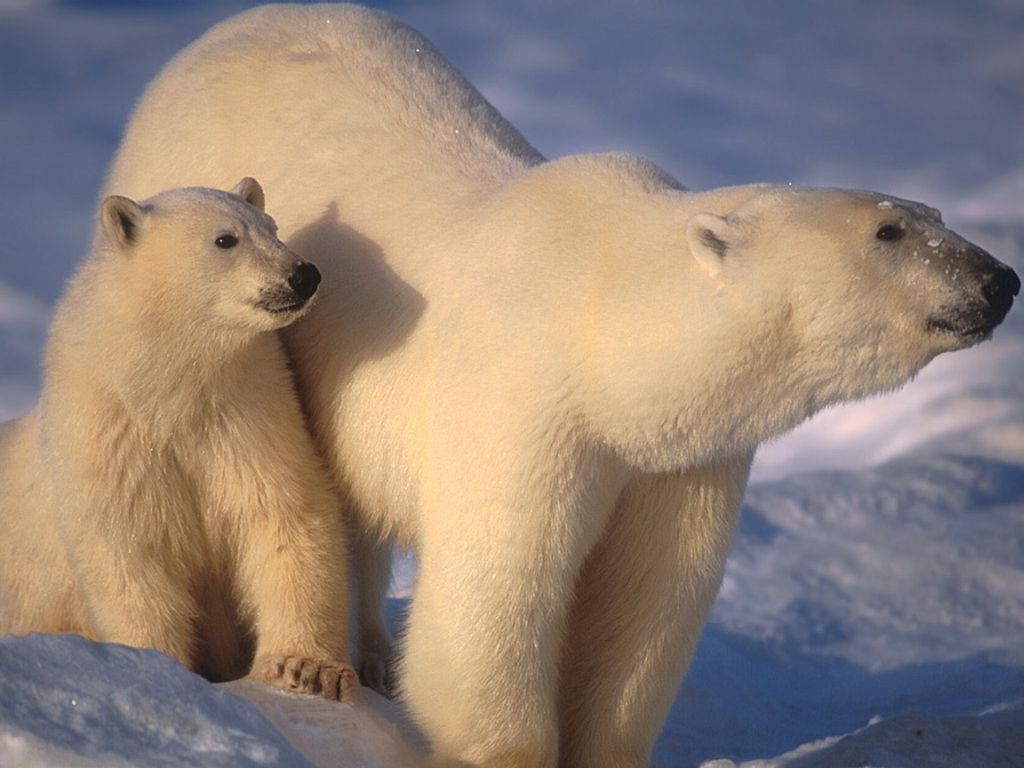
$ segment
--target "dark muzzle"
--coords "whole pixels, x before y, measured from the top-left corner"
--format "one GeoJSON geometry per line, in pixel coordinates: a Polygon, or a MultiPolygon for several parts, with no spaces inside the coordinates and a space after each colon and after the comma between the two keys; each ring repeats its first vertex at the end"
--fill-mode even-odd
{"type": "Polygon", "coordinates": [[[956,251],[961,261],[953,274],[954,278],[964,282],[965,291],[960,302],[929,318],[927,325],[931,330],[954,335],[971,343],[987,338],[1004,319],[1012,306],[1014,298],[1019,292],[1021,285],[1019,278],[1013,270],[976,246],[956,251]]]}
{"type": "Polygon", "coordinates": [[[1021,285],[1020,279],[1012,268],[996,261],[994,270],[987,277],[981,287],[981,292],[984,298],[989,305],[993,327],[1002,322],[1012,306],[1014,297],[1018,295],[1021,285]]]}

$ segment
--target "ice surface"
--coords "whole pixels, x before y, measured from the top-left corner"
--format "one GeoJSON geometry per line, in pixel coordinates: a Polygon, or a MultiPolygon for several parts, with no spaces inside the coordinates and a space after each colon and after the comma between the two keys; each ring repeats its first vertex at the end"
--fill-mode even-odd
{"type": "Polygon", "coordinates": [[[339,764],[339,756],[343,756],[345,768],[411,768],[418,765],[426,755],[425,742],[397,705],[368,690],[362,690],[361,700],[353,706],[281,691],[255,681],[242,680],[225,684],[220,687],[248,700],[260,712],[317,768],[330,768],[339,764]]]}
{"type": "Polygon", "coordinates": [[[848,734],[810,742],[774,759],[745,761],[738,764],[728,759],[717,759],[703,763],[701,768],[838,768],[860,766],[877,766],[887,768],[988,768],[1017,765],[1024,754],[1024,701],[1014,705],[970,717],[950,718],[909,715],[890,719],[874,718],[863,727],[848,734]]]}
{"type": "Polygon", "coordinates": [[[154,766],[324,768],[341,764],[349,768],[410,768],[423,758],[422,739],[394,704],[367,690],[356,706],[281,691],[258,682],[242,680],[214,687],[156,651],[90,643],[78,636],[26,636],[0,639],[0,767],[35,766],[42,768],[90,768],[101,766],[154,766]]]}
{"type": "Polygon", "coordinates": [[[284,766],[297,768],[309,765],[257,711],[236,697],[221,691],[156,651],[90,643],[74,635],[33,635],[23,638],[8,636],[0,641],[0,765],[79,766],[107,765],[186,766],[284,766]]]}

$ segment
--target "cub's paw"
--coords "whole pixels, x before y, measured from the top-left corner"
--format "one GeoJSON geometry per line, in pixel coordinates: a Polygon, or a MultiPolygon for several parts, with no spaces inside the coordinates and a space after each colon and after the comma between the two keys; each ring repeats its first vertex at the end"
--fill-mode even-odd
{"type": "Polygon", "coordinates": [[[289,691],[321,696],[326,699],[341,701],[351,704],[357,702],[359,689],[358,675],[351,666],[334,660],[326,661],[302,657],[264,656],[256,659],[249,677],[289,691]]]}

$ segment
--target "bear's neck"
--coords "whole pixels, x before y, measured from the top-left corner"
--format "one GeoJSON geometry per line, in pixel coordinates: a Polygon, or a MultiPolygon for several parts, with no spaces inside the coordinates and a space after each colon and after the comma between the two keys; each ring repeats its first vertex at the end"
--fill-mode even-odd
{"type": "Polygon", "coordinates": [[[281,354],[276,333],[266,332],[255,335],[208,334],[200,343],[182,343],[182,338],[154,340],[150,347],[126,358],[111,381],[119,396],[140,422],[150,424],[165,434],[183,430],[190,432],[247,399],[254,385],[281,354]]]}
{"type": "Polygon", "coordinates": [[[175,322],[163,317],[158,323],[93,298],[86,307],[75,301],[67,312],[57,311],[47,352],[47,379],[72,378],[90,388],[93,398],[116,399],[123,412],[156,441],[171,440],[176,433],[191,434],[209,420],[247,400],[260,381],[287,374],[280,340],[275,332],[256,332],[245,329],[212,328],[193,317],[191,324],[175,322]]]}

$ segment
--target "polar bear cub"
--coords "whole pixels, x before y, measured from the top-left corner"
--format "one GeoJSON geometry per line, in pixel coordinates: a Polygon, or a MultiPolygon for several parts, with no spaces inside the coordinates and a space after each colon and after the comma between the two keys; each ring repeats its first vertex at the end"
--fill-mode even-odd
{"type": "Polygon", "coordinates": [[[0,431],[0,632],[73,631],[102,640],[158,649],[215,681],[249,674],[281,687],[347,700],[358,690],[353,671],[346,664],[346,557],[337,499],[322,463],[307,434],[277,330],[305,314],[321,280],[316,267],[295,257],[277,238],[275,222],[263,212],[264,193],[257,182],[246,177],[230,193],[204,188],[174,189],[140,203],[115,195],[103,200],[93,250],[69,284],[50,329],[41,399],[29,414],[0,431]]]}

